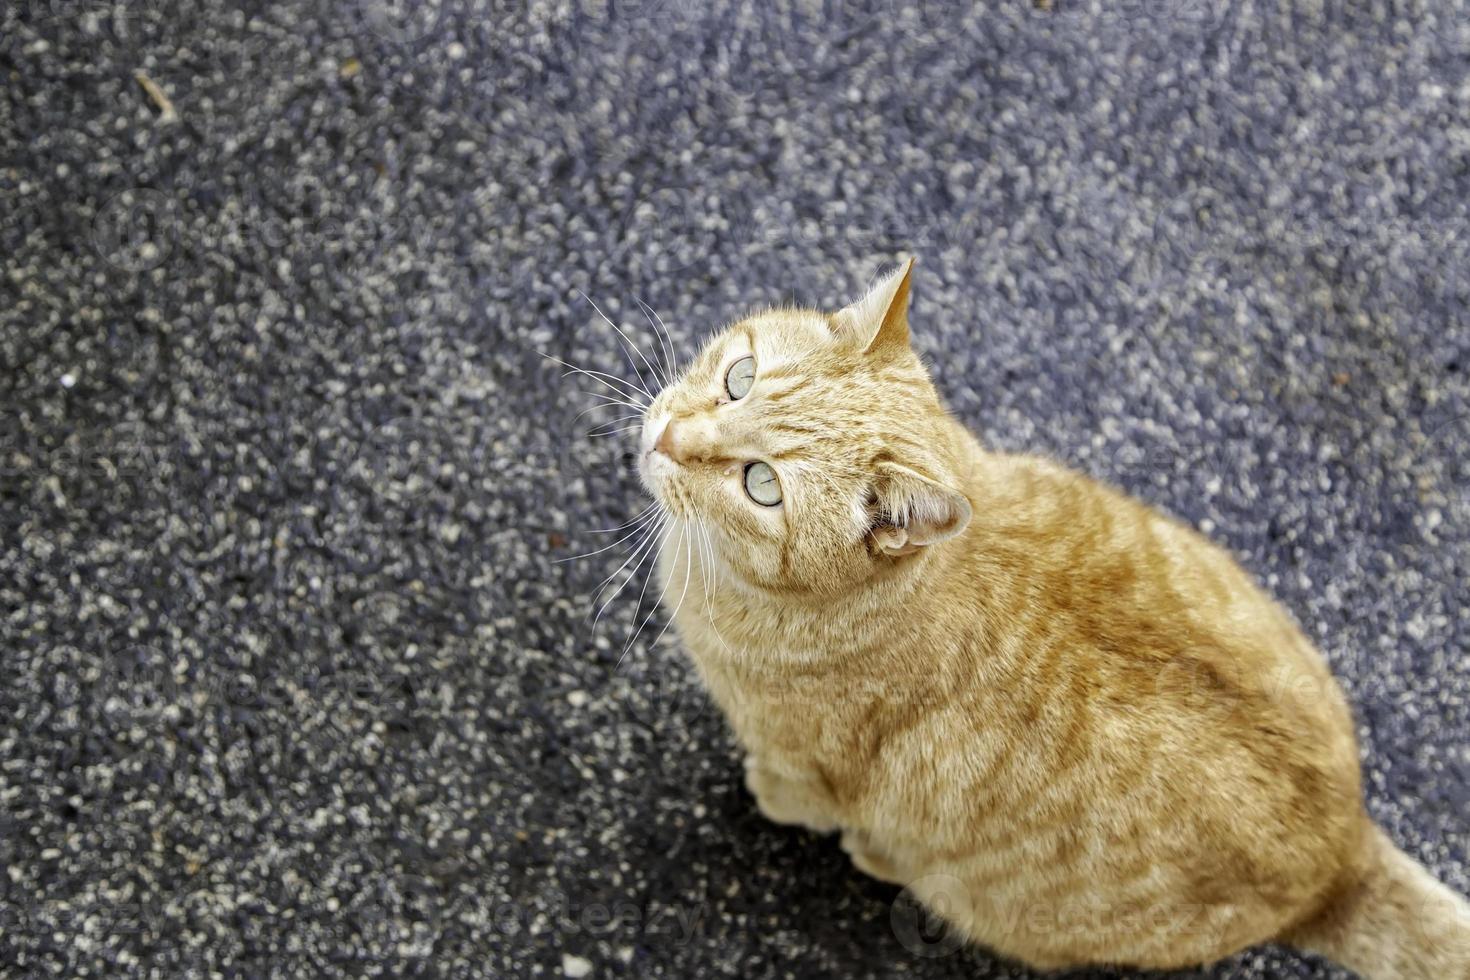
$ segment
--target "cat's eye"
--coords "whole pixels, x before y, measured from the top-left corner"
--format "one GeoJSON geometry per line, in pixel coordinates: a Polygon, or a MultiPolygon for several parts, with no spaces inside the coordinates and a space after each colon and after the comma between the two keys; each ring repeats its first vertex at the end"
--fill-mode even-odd
{"type": "Polygon", "coordinates": [[[782,497],[780,485],[775,472],[766,462],[753,462],[746,466],[744,477],[745,488],[748,495],[753,501],[764,506],[775,506],[781,503],[782,497]]]}
{"type": "Polygon", "coordinates": [[[725,379],[725,387],[731,400],[738,400],[746,396],[752,388],[756,371],[754,356],[746,356],[733,363],[727,371],[725,379]]]}

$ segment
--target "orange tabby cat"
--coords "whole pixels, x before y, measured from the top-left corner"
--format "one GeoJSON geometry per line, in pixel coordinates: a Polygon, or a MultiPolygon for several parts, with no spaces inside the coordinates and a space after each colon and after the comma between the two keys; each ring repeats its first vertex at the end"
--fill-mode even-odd
{"type": "Polygon", "coordinates": [[[1365,816],[1351,713],[1323,660],[1292,620],[1226,553],[1189,528],[1109,488],[1043,459],[988,453],[946,412],[908,338],[909,262],[838,314],[786,309],[753,316],[720,334],[646,412],[640,470],[680,537],[661,557],[661,573],[683,641],[746,751],[746,783],[770,820],[838,832],[858,869],[909,889],[972,939],[1042,969],[1099,963],[1173,969],[1207,963],[1272,939],[1320,951],[1374,979],[1470,980],[1470,907],[1391,843],[1365,816]]]}

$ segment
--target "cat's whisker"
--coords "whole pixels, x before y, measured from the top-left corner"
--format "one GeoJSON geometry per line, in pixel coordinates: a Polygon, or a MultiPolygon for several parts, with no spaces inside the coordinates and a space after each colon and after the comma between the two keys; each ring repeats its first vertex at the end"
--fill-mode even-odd
{"type": "MultiPolygon", "coordinates": [[[[629,407],[639,412],[640,416],[650,407],[596,392],[588,391],[585,394],[602,400],[608,404],[612,404],[629,407]]],[[[604,404],[596,407],[606,407],[604,404]]]]}
{"type": "MultiPolygon", "coordinates": [[[[619,347],[635,378],[640,377],[640,369],[632,357],[635,352],[642,358],[642,353],[626,336],[614,321],[582,290],[578,290],[578,294],[591,306],[600,318],[617,332],[620,338],[619,347]]],[[[647,359],[643,358],[646,367],[647,359]]]]}
{"type": "Polygon", "coordinates": [[[602,420],[593,424],[589,432],[593,431],[598,428],[606,426],[640,420],[643,416],[635,414],[625,414],[615,418],[602,420]]]}
{"type": "MultiPolygon", "coordinates": [[[[595,412],[610,407],[605,403],[595,405],[580,412],[576,415],[572,421],[574,425],[579,422],[582,418],[595,412]]],[[[643,417],[643,410],[639,410],[638,414],[631,414],[623,416],[619,419],[607,420],[595,424],[606,424],[610,422],[643,417]]],[[[584,392],[587,394],[599,394],[594,392],[584,392]]]]}
{"type": "Polygon", "coordinates": [[[651,313],[649,306],[636,296],[635,301],[639,304],[654,335],[659,358],[664,367],[665,372],[671,383],[676,374],[676,367],[672,357],[671,343],[659,329],[651,313]]]}
{"type": "Polygon", "coordinates": [[[593,423],[582,435],[586,437],[599,437],[618,432],[624,432],[642,429],[644,424],[640,416],[625,415],[618,418],[609,419],[593,423]]]}
{"type": "Polygon", "coordinates": [[[647,397],[650,405],[653,396],[642,386],[608,373],[579,367],[552,355],[537,351],[542,357],[555,362],[569,369],[563,377],[572,374],[578,374],[586,376],[623,397],[631,397],[636,398],[647,397]]]}
{"type": "Polygon", "coordinates": [[[678,376],[677,358],[674,352],[671,336],[658,315],[651,307],[640,298],[634,297],[635,301],[639,304],[655,333],[659,338],[664,349],[668,375],[671,379],[678,376]]]}
{"type": "MultiPolygon", "coordinates": [[[[690,582],[692,570],[692,556],[689,549],[689,545],[686,543],[686,555],[685,560],[686,570],[686,574],[679,600],[668,616],[664,626],[649,646],[650,649],[654,649],[663,636],[674,622],[678,614],[682,607],[690,582]]],[[[664,595],[661,593],[659,601],[661,603],[664,595]]],[[[648,618],[652,618],[653,613],[651,612],[648,618]]],[[[665,583],[665,590],[666,592],[668,583],[665,583]]],[[[644,625],[647,624],[648,619],[645,619],[644,625]]],[[[625,649],[624,654],[628,651],[625,649]]],[[[619,662],[621,662],[621,656],[619,662]]]]}
{"type": "Polygon", "coordinates": [[[641,422],[634,422],[615,428],[596,428],[590,429],[584,434],[586,438],[606,438],[612,436],[622,436],[630,433],[641,432],[644,427],[641,422]]]}
{"type": "MultiPolygon", "coordinates": [[[[661,556],[662,550],[673,530],[671,521],[660,534],[656,546],[645,553],[618,589],[619,594],[628,583],[634,579],[646,558],[651,558],[648,571],[645,577],[645,583],[634,609],[634,618],[637,619],[637,611],[640,606],[648,585],[652,578],[657,572],[658,561],[661,556]]],[[[626,653],[626,647],[618,659],[618,665],[620,665],[623,657],[626,653]]],[[[597,626],[594,620],[594,632],[597,626]]],[[[601,612],[598,613],[600,620],[601,612]]],[[[604,612],[607,605],[604,605],[604,612]]]]}
{"type": "MultiPolygon", "coordinates": [[[[660,377],[657,371],[640,349],[633,342],[621,328],[605,314],[597,304],[588,297],[586,293],[582,292],[583,297],[593,308],[604,321],[616,331],[628,349],[636,353],[661,387],[669,384],[668,379],[660,377]]],[[[636,376],[638,372],[638,368],[627,355],[625,350],[625,355],[636,376]]]]}
{"type": "Polygon", "coordinates": [[[651,516],[634,522],[632,530],[621,538],[603,547],[593,551],[577,555],[556,559],[554,563],[563,563],[589,557],[603,553],[642,533],[644,527],[652,518],[651,516]]]}
{"type": "Polygon", "coordinates": [[[562,360],[554,354],[548,354],[543,351],[537,351],[541,356],[566,368],[562,376],[573,375],[585,375],[619,394],[628,397],[641,397],[649,394],[642,386],[610,373],[605,370],[596,370],[591,367],[580,367],[570,361],[562,360]]]}
{"type": "MultiPolygon", "coordinates": [[[[642,551],[637,562],[623,579],[616,587],[611,589],[606,599],[596,610],[596,616],[589,616],[591,632],[595,636],[600,627],[601,621],[609,606],[622,592],[626,587],[635,577],[650,552],[642,551]]],[[[648,545],[646,541],[644,547],[648,545]]]]}
{"type": "Polygon", "coordinates": [[[707,526],[702,523],[696,526],[700,534],[700,546],[699,551],[701,562],[701,578],[703,583],[706,608],[711,608],[711,594],[710,583],[712,572],[712,547],[707,526]]]}
{"type": "Polygon", "coordinates": [[[728,656],[734,656],[733,652],[720,631],[717,624],[713,604],[713,596],[718,593],[718,562],[708,527],[702,527],[707,548],[708,564],[708,570],[706,580],[706,611],[708,618],[708,623],[715,637],[728,656]]]}
{"type": "Polygon", "coordinates": [[[630,358],[625,358],[633,372],[632,380],[602,371],[581,367],[562,360],[563,365],[575,372],[588,372],[617,382],[640,392],[651,400],[655,397],[642,382],[637,366],[630,358]]]}
{"type": "Polygon", "coordinates": [[[589,432],[588,435],[594,438],[605,437],[639,431],[643,428],[642,424],[636,424],[617,429],[600,432],[589,432]]]}
{"type": "Polygon", "coordinates": [[[575,374],[584,375],[612,390],[617,396],[637,400],[646,408],[650,406],[653,396],[646,391],[641,384],[634,384],[604,372],[595,372],[583,369],[577,369],[564,372],[563,378],[575,374]],[[617,388],[607,382],[605,378],[622,385],[623,389],[617,388]]]}
{"type": "Polygon", "coordinates": [[[637,575],[645,560],[651,556],[653,560],[649,569],[649,576],[655,573],[657,566],[657,559],[673,528],[673,520],[670,515],[664,514],[655,532],[641,541],[633,556],[637,559],[623,581],[616,586],[601,605],[592,623],[592,628],[595,633],[603,615],[617,597],[637,575]]]}
{"type": "Polygon", "coordinates": [[[658,531],[662,521],[650,523],[644,523],[638,530],[639,536],[628,554],[617,568],[598,583],[592,592],[595,600],[627,566],[633,559],[648,543],[658,531]]]}
{"type": "MultiPolygon", "coordinates": [[[[654,607],[637,627],[625,645],[614,670],[618,668],[648,623],[657,612],[668,589],[669,583],[665,582],[654,607]]],[[[635,604],[635,618],[647,593],[648,587],[657,570],[657,558],[661,558],[662,543],[659,548],[660,553],[651,565],[643,587],[635,604]]],[[[688,522],[679,521],[680,544],[687,548],[688,530],[688,522]]]]}
{"type": "Polygon", "coordinates": [[[595,534],[610,533],[625,529],[636,523],[641,523],[648,515],[659,507],[658,501],[653,501],[646,508],[633,518],[622,524],[611,528],[599,529],[595,529],[590,532],[595,534]]]}
{"type": "Polygon", "coordinates": [[[718,593],[719,582],[718,578],[719,570],[715,548],[708,529],[705,530],[706,543],[706,552],[708,559],[707,595],[712,605],[714,596],[718,593]]]}
{"type": "Polygon", "coordinates": [[[642,563],[643,555],[653,543],[661,538],[670,521],[667,515],[662,515],[656,524],[644,529],[644,535],[639,539],[631,553],[616,570],[603,580],[592,593],[594,606],[598,598],[627,566],[637,558],[637,563],[627,578],[615,588],[597,610],[592,626],[594,633],[598,623],[608,607],[626,586],[642,563]]]}

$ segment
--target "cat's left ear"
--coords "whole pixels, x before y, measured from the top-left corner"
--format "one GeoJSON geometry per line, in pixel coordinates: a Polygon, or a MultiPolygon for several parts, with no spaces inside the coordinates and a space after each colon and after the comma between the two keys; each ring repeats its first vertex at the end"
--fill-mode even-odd
{"type": "Polygon", "coordinates": [[[879,523],[871,533],[872,542],[880,551],[893,556],[905,555],[960,534],[971,520],[972,508],[968,499],[960,492],[897,463],[886,461],[878,464],[873,489],[873,496],[879,523]]]}
{"type": "Polygon", "coordinates": [[[833,335],[850,340],[869,353],[907,348],[909,344],[908,312],[911,276],[915,259],[909,258],[873,286],[863,298],[832,315],[833,335]]]}

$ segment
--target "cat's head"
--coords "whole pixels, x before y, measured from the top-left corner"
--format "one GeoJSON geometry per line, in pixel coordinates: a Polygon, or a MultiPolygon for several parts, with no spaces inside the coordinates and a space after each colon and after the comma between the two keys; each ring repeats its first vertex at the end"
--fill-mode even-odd
{"type": "Polygon", "coordinates": [[[678,518],[695,519],[711,530],[723,564],[752,585],[779,592],[836,592],[909,561],[965,529],[972,513],[958,461],[964,454],[922,362],[909,346],[908,308],[912,260],[878,282],[862,299],[835,313],[798,309],[773,310],[742,319],[712,339],[686,370],[659,394],[643,419],[638,469],[653,495],[678,518]]]}

